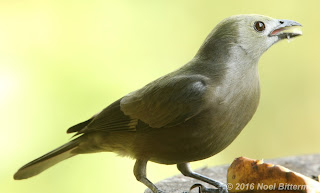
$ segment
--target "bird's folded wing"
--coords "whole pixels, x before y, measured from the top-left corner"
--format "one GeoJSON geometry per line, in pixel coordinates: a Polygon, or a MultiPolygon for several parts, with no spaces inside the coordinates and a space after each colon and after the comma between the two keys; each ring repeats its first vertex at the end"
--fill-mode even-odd
{"type": "Polygon", "coordinates": [[[165,76],[147,85],[141,89],[128,94],[121,99],[120,106],[123,113],[133,119],[139,119],[153,128],[170,127],[179,124],[196,115],[204,108],[207,101],[205,100],[208,94],[208,78],[201,75],[182,75],[178,76],[165,76]]]}
{"type": "Polygon", "coordinates": [[[97,114],[87,121],[80,123],[68,129],[67,133],[77,132],[77,134],[86,133],[94,131],[104,131],[108,132],[125,131],[135,131],[139,122],[146,124],[153,128],[169,127],[179,124],[196,115],[205,107],[206,102],[205,98],[208,91],[207,78],[200,75],[193,75],[189,76],[185,76],[163,77],[152,82],[141,89],[131,93],[116,101],[97,114]]]}

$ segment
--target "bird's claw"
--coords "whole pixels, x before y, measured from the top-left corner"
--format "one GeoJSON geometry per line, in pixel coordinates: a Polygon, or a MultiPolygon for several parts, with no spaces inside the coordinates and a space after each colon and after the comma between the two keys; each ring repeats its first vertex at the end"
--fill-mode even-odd
{"type": "Polygon", "coordinates": [[[195,184],[191,186],[190,191],[193,189],[198,187],[199,189],[199,193],[228,193],[228,191],[227,186],[223,186],[215,189],[209,188],[207,188],[201,184],[195,184]]]}
{"type": "Polygon", "coordinates": [[[157,193],[165,193],[165,192],[159,189],[158,189],[154,192],[157,193]]]}
{"type": "Polygon", "coordinates": [[[199,188],[199,193],[218,193],[218,189],[215,189],[207,188],[201,184],[195,184],[191,186],[190,191],[195,188],[199,188]]]}
{"type": "Polygon", "coordinates": [[[229,193],[227,185],[223,184],[222,186],[218,187],[220,193],[229,193]]]}

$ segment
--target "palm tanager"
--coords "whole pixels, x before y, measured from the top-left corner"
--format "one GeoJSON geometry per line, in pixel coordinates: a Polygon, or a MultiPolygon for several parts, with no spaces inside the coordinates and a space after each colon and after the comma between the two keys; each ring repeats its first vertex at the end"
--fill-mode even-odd
{"type": "Polygon", "coordinates": [[[164,164],[176,164],[178,169],[182,174],[211,184],[222,191],[227,192],[226,187],[223,183],[206,177],[191,170],[189,162],[200,160],[213,156],[227,147],[239,134],[253,116],[258,106],[260,94],[258,68],[258,62],[263,53],[274,44],[282,39],[291,38],[301,35],[300,24],[292,20],[275,19],[260,15],[236,15],[225,19],[218,24],[207,37],[193,59],[179,69],[157,79],[140,89],[130,93],[111,104],[91,118],[68,129],[67,133],[76,132],[76,137],[69,142],[23,166],[14,174],[14,179],[18,180],[32,177],[61,161],[79,154],[99,152],[112,152],[135,159],[134,174],[137,180],[143,183],[155,193],[162,192],[146,176],[146,166],[148,161],[164,164]]]}

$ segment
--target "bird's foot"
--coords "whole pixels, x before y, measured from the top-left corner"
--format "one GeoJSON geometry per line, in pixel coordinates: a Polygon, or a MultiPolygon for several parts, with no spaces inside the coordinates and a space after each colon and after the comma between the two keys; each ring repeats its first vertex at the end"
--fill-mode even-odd
{"type": "Polygon", "coordinates": [[[190,191],[195,188],[199,188],[199,193],[228,193],[228,189],[226,185],[224,185],[224,184],[219,187],[215,189],[211,188],[208,188],[204,186],[201,184],[194,184],[190,189],[190,191]]]}

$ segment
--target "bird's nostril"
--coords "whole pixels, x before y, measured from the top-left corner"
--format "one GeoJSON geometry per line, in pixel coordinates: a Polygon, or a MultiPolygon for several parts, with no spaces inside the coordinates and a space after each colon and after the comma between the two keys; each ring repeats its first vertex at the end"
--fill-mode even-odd
{"type": "Polygon", "coordinates": [[[280,24],[283,24],[285,22],[283,21],[279,21],[280,24]]]}

